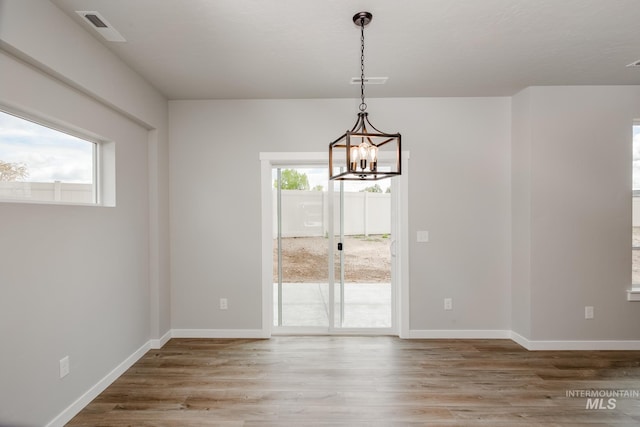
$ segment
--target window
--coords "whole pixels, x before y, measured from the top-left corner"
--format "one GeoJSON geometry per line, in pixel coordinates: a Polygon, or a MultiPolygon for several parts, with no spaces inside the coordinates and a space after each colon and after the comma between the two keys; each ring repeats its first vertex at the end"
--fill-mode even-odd
{"type": "Polygon", "coordinates": [[[633,126],[633,170],[632,175],[633,179],[632,192],[632,265],[632,280],[633,288],[640,288],[640,123],[633,126]]]}
{"type": "Polygon", "coordinates": [[[81,204],[98,204],[97,183],[97,149],[98,144],[8,113],[0,111],[0,201],[28,201],[81,204]]]}

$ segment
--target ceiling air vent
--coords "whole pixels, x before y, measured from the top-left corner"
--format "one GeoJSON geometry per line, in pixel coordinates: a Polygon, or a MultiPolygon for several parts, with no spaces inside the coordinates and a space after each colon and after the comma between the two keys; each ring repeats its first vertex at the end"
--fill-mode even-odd
{"type": "Polygon", "coordinates": [[[95,26],[95,27],[100,28],[104,28],[109,27],[95,14],[87,14],[83,16],[95,26]]]}
{"type": "MultiPolygon", "coordinates": [[[[388,77],[365,77],[364,80],[364,84],[367,85],[378,85],[387,83],[388,77]]],[[[352,77],[351,81],[349,82],[352,84],[361,84],[361,78],[359,77],[352,77]]]]}
{"type": "Polygon", "coordinates": [[[89,23],[91,27],[97,32],[106,40],[112,42],[127,42],[124,38],[116,29],[111,26],[107,20],[96,11],[76,11],[76,13],[89,23]]]}

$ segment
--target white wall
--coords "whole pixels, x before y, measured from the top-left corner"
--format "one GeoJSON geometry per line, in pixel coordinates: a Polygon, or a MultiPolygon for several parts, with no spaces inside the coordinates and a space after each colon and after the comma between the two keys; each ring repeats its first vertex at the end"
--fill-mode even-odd
{"type": "MultiPolygon", "coordinates": [[[[257,329],[261,328],[260,151],[322,151],[355,120],[358,100],[250,100],[246,101],[170,101],[171,220],[172,326],[179,329],[257,329]],[[229,311],[220,311],[215,308],[220,297],[229,298],[229,311]],[[237,188],[243,188],[243,197],[237,197],[237,188]]],[[[371,99],[368,103],[372,121],[381,130],[403,133],[403,149],[411,151],[409,202],[411,305],[410,328],[420,330],[443,329],[508,329],[510,309],[509,285],[510,277],[510,98],[439,99],[371,99]],[[429,230],[431,239],[429,244],[415,244],[416,230],[429,230]],[[447,313],[442,308],[443,297],[453,297],[455,310],[447,313]]]]}
{"type": "Polygon", "coordinates": [[[0,407],[1,424],[44,425],[147,341],[150,335],[147,131],[129,120],[87,97],[0,52],[1,101],[14,107],[22,107],[85,129],[106,139],[116,141],[117,206],[113,208],[89,206],[39,205],[15,203],[0,203],[0,236],[0,269],[2,288],[0,303],[0,338],[3,348],[0,355],[0,407]],[[58,360],[68,355],[71,362],[71,374],[63,380],[58,378],[58,360]]]}
{"type": "Polygon", "coordinates": [[[111,52],[48,1],[28,0],[0,0],[0,103],[75,129],[80,129],[116,142],[117,206],[112,208],[0,203],[0,282],[2,290],[0,301],[0,366],[7,367],[0,370],[0,425],[45,425],[142,346],[169,331],[167,106],[165,98],[126,66],[111,52]],[[58,378],[58,360],[67,354],[71,360],[71,374],[62,380],[58,378]],[[27,260],[39,259],[37,266],[27,260]]]}
{"type": "MultiPolygon", "coordinates": [[[[514,289],[526,300],[528,285],[530,293],[530,335],[525,338],[536,340],[640,340],[640,313],[637,304],[626,301],[625,291],[631,286],[631,154],[633,120],[640,117],[640,87],[613,86],[609,87],[532,87],[515,96],[514,123],[525,123],[519,132],[514,132],[514,165],[529,166],[528,175],[520,179],[514,175],[514,193],[523,190],[529,197],[513,198],[514,237],[513,258],[529,260],[529,270],[520,267],[514,289]],[[595,306],[595,319],[584,320],[584,306],[595,306]],[[517,228],[523,227],[526,235],[527,220],[530,234],[515,242],[517,228]]],[[[527,333],[526,321],[520,326],[523,333],[527,333]]]]}
{"type": "Polygon", "coordinates": [[[75,88],[134,121],[147,130],[149,189],[150,273],[152,315],[151,322],[151,333],[153,338],[159,338],[169,330],[170,322],[169,253],[168,156],[167,104],[164,97],[138,74],[133,71],[112,52],[50,2],[41,0],[0,0],[0,48],[75,88]]]}
{"type": "Polygon", "coordinates": [[[451,98],[447,99],[411,100],[397,115],[409,115],[402,128],[411,145],[411,169],[409,199],[411,306],[411,328],[422,330],[509,330],[510,297],[510,98],[477,98],[467,99],[451,98]],[[416,230],[429,230],[430,243],[415,243],[416,230]],[[454,310],[445,312],[442,306],[444,297],[453,297],[454,310]]]}
{"type": "Polygon", "coordinates": [[[44,68],[49,73],[119,111],[148,128],[158,128],[166,117],[166,111],[163,105],[166,100],[138,74],[134,72],[107,48],[50,2],[39,0],[0,0],[0,47],[28,62],[44,68]]]}

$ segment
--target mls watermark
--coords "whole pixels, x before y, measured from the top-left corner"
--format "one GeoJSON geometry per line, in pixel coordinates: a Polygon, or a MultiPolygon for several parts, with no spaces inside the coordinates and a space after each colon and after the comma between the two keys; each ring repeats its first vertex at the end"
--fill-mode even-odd
{"type": "Polygon", "coordinates": [[[582,398],[586,399],[586,404],[585,409],[590,410],[615,410],[619,399],[640,399],[640,390],[616,389],[574,389],[565,391],[565,396],[572,398],[582,398]]]}

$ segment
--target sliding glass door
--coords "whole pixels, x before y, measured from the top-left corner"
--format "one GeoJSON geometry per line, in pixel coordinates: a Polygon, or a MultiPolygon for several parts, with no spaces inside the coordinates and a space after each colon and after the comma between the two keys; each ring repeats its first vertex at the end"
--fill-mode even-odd
{"type": "Polygon", "coordinates": [[[392,210],[393,196],[390,179],[373,182],[328,181],[326,167],[292,165],[272,168],[273,192],[273,318],[274,332],[327,333],[351,332],[374,333],[393,333],[395,300],[392,283],[393,250],[392,210]]]}

